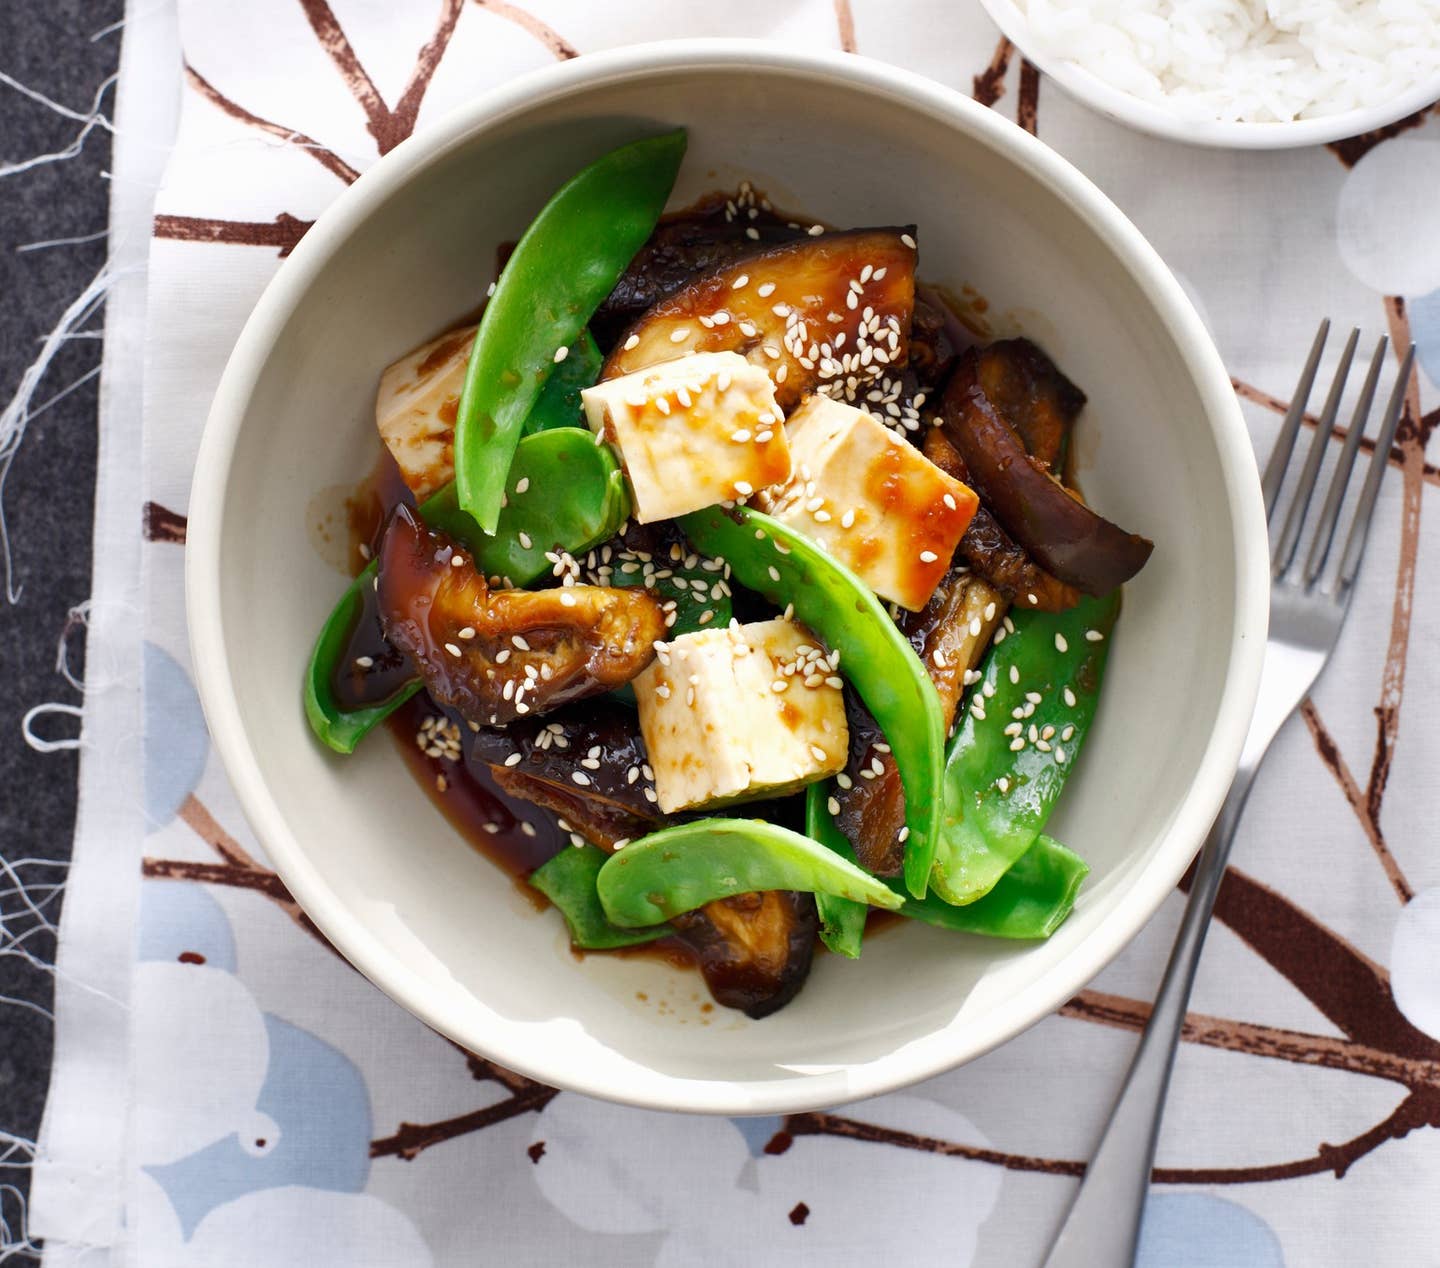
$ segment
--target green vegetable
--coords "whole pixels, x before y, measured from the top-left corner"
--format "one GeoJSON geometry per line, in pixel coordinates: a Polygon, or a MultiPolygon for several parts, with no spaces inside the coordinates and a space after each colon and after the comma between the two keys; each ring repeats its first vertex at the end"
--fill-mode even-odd
{"type": "Polygon", "coordinates": [[[614,534],[630,513],[629,499],[621,469],[610,447],[596,444],[589,430],[564,426],[525,437],[517,448],[505,494],[506,501],[493,536],[485,536],[459,504],[454,483],[436,492],[419,510],[427,526],[447,533],[471,548],[477,566],[488,576],[507,578],[512,585],[522,586],[551,570],[554,563],[545,556],[559,548],[572,552],[583,551],[614,534]]]}
{"type": "Polygon", "coordinates": [[[654,228],[675,180],[685,150],[686,133],[681,129],[614,149],[578,173],[552,197],[523,235],[505,267],[480,322],[457,411],[454,451],[459,504],[488,535],[497,532],[503,491],[525,419],[555,368],[555,351],[572,345],[654,228]]]}
{"type": "Polygon", "coordinates": [[[619,928],[607,919],[596,890],[596,880],[608,856],[596,846],[587,844],[581,847],[566,847],[530,875],[529,883],[545,895],[566,920],[574,946],[587,950],[605,950],[650,942],[671,931],[667,925],[636,929],[619,928]]]}
{"type": "MultiPolygon", "coordinates": [[[[985,896],[966,906],[952,906],[933,893],[922,899],[906,898],[900,915],[955,931],[1012,939],[1041,939],[1049,937],[1069,915],[1079,889],[1090,869],[1079,856],[1043,833],[985,896]]],[[[830,895],[816,895],[822,941],[833,952],[853,959],[859,957],[868,913],[866,905],[830,895]]],[[[813,784],[807,791],[807,834],[853,863],[856,858],[851,844],[835,825],[826,807],[828,784],[813,784]]],[[[895,893],[902,893],[899,882],[881,878],[895,893]]]]}
{"type": "MultiPolygon", "coordinates": [[[[609,447],[596,445],[590,432],[577,428],[558,428],[527,437],[517,447],[506,505],[494,536],[485,536],[456,502],[453,484],[435,493],[418,510],[427,525],[454,537],[472,550],[477,566],[488,576],[503,576],[514,585],[525,585],[553,567],[545,555],[557,547],[578,552],[612,536],[630,512],[622,474],[609,447]],[[516,492],[519,485],[528,479],[525,493],[516,492]]],[[[349,754],[364,735],[421,688],[418,676],[381,704],[348,711],[341,707],[332,689],[332,674],[364,609],[364,587],[373,586],[379,564],[373,560],[352,582],[326,620],[312,653],[303,685],[306,715],[317,736],[335,751],[349,754]]]]}
{"type": "Polygon", "coordinates": [[[347,711],[339,706],[332,687],[332,675],[335,667],[345,655],[352,631],[365,611],[365,591],[374,584],[377,568],[373,560],[348,586],[326,620],[312,652],[303,683],[303,700],[307,718],[315,734],[331,749],[344,754],[351,753],[364,735],[417,692],[423,684],[417,677],[404,684],[397,692],[379,704],[347,711]]]}
{"type": "Polygon", "coordinates": [[[1085,597],[1074,609],[1061,613],[1012,611],[1013,632],[992,648],[971,699],[984,699],[983,721],[968,707],[949,751],[944,776],[944,811],[931,881],[939,897],[955,906],[971,903],[987,894],[1034,842],[1045,825],[1083,743],[1094,714],[1109,644],[1120,601],[1118,591],[1102,598],[1085,597]]]}
{"type": "Polygon", "coordinates": [[[905,795],[909,832],[904,859],[905,888],[916,898],[925,895],[936,845],[943,769],[944,725],[940,703],[929,675],[872,590],[809,539],[761,513],[739,506],[730,511],[716,506],[685,516],[680,523],[697,550],[730,563],[733,576],[780,607],[793,603],[795,615],[841,656],[839,667],[883,729],[897,763],[905,795]]]}
{"type": "Polygon", "coordinates": [[[553,428],[583,426],[581,391],[595,384],[602,368],[603,358],[593,337],[587,328],[569,348],[566,358],[554,368],[525,420],[522,431],[525,436],[553,428]]]}
{"type": "MultiPolygon", "coordinates": [[[[728,591],[723,570],[709,571],[698,560],[694,567],[686,568],[682,562],[660,561],[657,556],[656,569],[660,572],[670,572],[670,576],[656,579],[650,589],[663,603],[673,601],[675,620],[666,633],[668,640],[706,628],[724,628],[734,616],[731,596],[722,590],[716,598],[715,588],[723,583],[728,591]]],[[[618,587],[633,587],[645,584],[643,563],[635,558],[616,561],[609,577],[609,584],[618,587]]]]}
{"type": "Polygon", "coordinates": [[[717,900],[740,894],[776,890],[794,890],[834,895],[895,910],[903,900],[866,872],[799,834],[759,820],[712,818],[681,824],[639,839],[611,856],[600,870],[596,887],[607,918],[621,927],[649,927],[717,900]]]}
{"type": "MultiPolygon", "coordinates": [[[[821,941],[832,952],[852,959],[859,958],[868,915],[868,905],[830,894],[817,894],[816,899],[821,941]]],[[[831,786],[830,781],[821,781],[806,788],[806,829],[808,837],[857,866],[858,861],[851,843],[835,824],[826,804],[831,786]]]]}
{"type": "Polygon", "coordinates": [[[1082,858],[1043,832],[982,898],[963,906],[952,906],[933,893],[922,900],[907,900],[902,915],[947,929],[1009,939],[1047,939],[1068,917],[1080,888],[1090,869],[1082,858]]]}

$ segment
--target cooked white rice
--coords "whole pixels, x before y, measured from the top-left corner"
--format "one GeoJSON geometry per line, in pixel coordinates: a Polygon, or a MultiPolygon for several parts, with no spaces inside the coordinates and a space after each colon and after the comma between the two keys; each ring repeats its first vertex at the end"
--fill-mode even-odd
{"type": "Polygon", "coordinates": [[[1028,17],[1038,52],[1075,62],[1117,89],[1191,119],[1270,122],[1319,117],[1384,104],[1440,70],[1440,0],[1014,0],[1028,17]]]}

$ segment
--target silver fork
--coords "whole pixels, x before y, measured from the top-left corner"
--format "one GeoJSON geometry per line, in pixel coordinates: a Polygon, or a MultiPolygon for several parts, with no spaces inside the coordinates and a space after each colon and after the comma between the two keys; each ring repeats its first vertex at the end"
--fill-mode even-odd
{"type": "Polygon", "coordinates": [[[1074,1202],[1044,1263],[1044,1268],[1126,1268],[1133,1263],[1171,1068],[1199,958],[1233,838],[1255,774],[1280,726],[1301,703],[1332,653],[1346,617],[1412,369],[1415,347],[1408,348],[1387,406],[1337,570],[1321,585],[1347,486],[1383,366],[1388,340],[1381,336],[1367,373],[1325,502],[1301,563],[1298,552],[1317,478],[1333,428],[1360,333],[1352,330],[1303,464],[1296,491],[1282,523],[1275,512],[1330,325],[1322,321],[1261,481],[1272,540],[1271,618],[1257,705],[1232,787],[1198,857],[1189,900],[1152,1013],[1123,1086],[1074,1202]]]}

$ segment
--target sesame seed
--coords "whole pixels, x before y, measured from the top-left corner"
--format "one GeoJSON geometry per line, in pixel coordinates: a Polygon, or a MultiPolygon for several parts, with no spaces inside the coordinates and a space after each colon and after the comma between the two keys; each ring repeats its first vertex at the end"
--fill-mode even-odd
{"type": "Polygon", "coordinates": [[[1025,738],[1017,736],[1011,743],[1009,747],[1010,751],[1017,752],[1022,751],[1026,745],[1025,738]]]}
{"type": "Polygon", "coordinates": [[[372,657],[368,656],[359,656],[354,659],[355,666],[362,669],[367,669],[373,666],[374,662],[372,657]]]}
{"type": "Polygon", "coordinates": [[[658,802],[658,797],[654,789],[647,787],[643,790],[644,798],[652,804],[658,802]]]}
{"type": "Polygon", "coordinates": [[[532,838],[537,835],[537,831],[534,825],[527,820],[522,820],[520,824],[520,829],[523,835],[532,838]]]}
{"type": "Polygon", "coordinates": [[[943,495],[943,501],[947,508],[951,510],[957,510],[957,504],[953,496],[948,492],[943,495]]]}
{"type": "Polygon", "coordinates": [[[783,677],[772,680],[771,687],[771,691],[776,694],[784,692],[788,686],[788,681],[783,677]]]}
{"type": "Polygon", "coordinates": [[[842,528],[848,529],[854,526],[855,520],[855,511],[853,508],[846,511],[842,516],[840,521],[842,528]]]}
{"type": "Polygon", "coordinates": [[[517,634],[512,636],[511,641],[515,648],[522,651],[530,651],[531,649],[527,641],[522,635],[517,634]]]}
{"type": "Polygon", "coordinates": [[[1030,742],[1035,744],[1040,738],[1038,729],[1033,723],[1028,729],[1027,735],[1030,742]]]}
{"type": "Polygon", "coordinates": [[[640,343],[640,338],[638,334],[631,334],[626,340],[623,346],[623,350],[628,351],[632,350],[640,343]]]}
{"type": "Polygon", "coordinates": [[[749,280],[748,274],[740,274],[732,283],[732,289],[739,290],[748,284],[749,280]]]}
{"type": "Polygon", "coordinates": [[[574,596],[566,590],[562,589],[560,600],[561,605],[567,607],[572,607],[576,606],[576,600],[574,596]]]}
{"type": "Polygon", "coordinates": [[[935,552],[928,550],[922,550],[919,555],[920,562],[928,564],[935,562],[939,558],[935,552]]]}
{"type": "Polygon", "coordinates": [[[1085,636],[1086,640],[1090,642],[1099,642],[1103,640],[1104,635],[1100,630],[1091,629],[1086,631],[1085,636]]]}
{"type": "Polygon", "coordinates": [[[517,535],[519,542],[523,549],[531,549],[533,545],[533,541],[526,532],[520,531],[517,535]]]}
{"type": "Polygon", "coordinates": [[[1040,693],[1033,691],[1025,692],[1025,698],[1029,703],[1038,705],[1042,701],[1043,697],[1040,693]]]}
{"type": "Polygon", "coordinates": [[[749,497],[753,492],[753,486],[744,481],[736,481],[733,486],[738,497],[749,497]]]}
{"type": "Polygon", "coordinates": [[[669,415],[671,411],[670,403],[665,396],[660,396],[655,399],[655,405],[658,411],[663,415],[669,415]]]}
{"type": "Polygon", "coordinates": [[[743,429],[738,429],[730,435],[731,441],[739,444],[748,443],[752,438],[750,431],[743,429]]]}
{"type": "Polygon", "coordinates": [[[897,841],[902,844],[906,842],[910,835],[910,827],[907,825],[901,828],[897,836],[897,841]]]}
{"type": "Polygon", "coordinates": [[[1057,764],[1063,765],[1067,760],[1067,756],[1063,748],[1056,746],[1054,749],[1054,757],[1057,764]]]}
{"type": "Polygon", "coordinates": [[[1004,729],[1003,734],[1010,737],[1018,736],[1023,732],[1023,724],[1017,721],[1008,724],[1004,729]]]}
{"type": "Polygon", "coordinates": [[[556,350],[553,356],[553,361],[557,364],[561,363],[567,358],[569,351],[568,346],[562,346],[556,350]]]}
{"type": "Polygon", "coordinates": [[[521,478],[516,484],[514,492],[518,495],[523,494],[528,491],[530,484],[530,478],[527,476],[521,478]]]}
{"type": "Polygon", "coordinates": [[[809,236],[819,236],[823,234],[825,230],[823,225],[817,223],[811,225],[807,231],[809,236]]]}
{"type": "Polygon", "coordinates": [[[994,619],[996,611],[996,604],[992,601],[986,604],[983,614],[984,620],[988,622],[994,619]]]}
{"type": "Polygon", "coordinates": [[[672,331],[670,335],[670,341],[673,343],[678,343],[683,341],[689,337],[688,329],[684,327],[679,327],[672,331]]]}
{"type": "Polygon", "coordinates": [[[1067,724],[1060,734],[1061,741],[1069,742],[1075,732],[1075,727],[1067,724]]]}
{"type": "Polygon", "coordinates": [[[591,785],[591,779],[582,771],[574,771],[570,773],[572,781],[578,785],[583,787],[591,785]]]}
{"type": "Polygon", "coordinates": [[[1020,675],[1017,667],[1013,665],[1009,668],[1009,678],[1011,683],[1017,686],[1020,680],[1020,675]]]}
{"type": "Polygon", "coordinates": [[[757,289],[757,294],[763,298],[767,297],[773,293],[776,288],[774,282],[767,282],[760,285],[757,289]]]}
{"type": "Polygon", "coordinates": [[[774,582],[779,582],[781,578],[778,569],[771,564],[767,569],[770,579],[774,582]]]}
{"type": "Polygon", "coordinates": [[[522,755],[518,752],[510,754],[505,760],[503,764],[507,767],[512,767],[519,764],[522,759],[522,755]]]}
{"type": "Polygon", "coordinates": [[[1036,595],[1030,592],[1026,597],[1028,602],[1033,606],[1038,604],[1038,599],[1036,595]]]}
{"type": "Polygon", "coordinates": [[[828,759],[824,749],[818,746],[812,744],[809,751],[816,761],[823,763],[828,759]]]}
{"type": "Polygon", "coordinates": [[[850,790],[853,786],[853,781],[849,775],[843,772],[839,772],[836,777],[837,785],[843,790],[850,790]]]}
{"type": "Polygon", "coordinates": [[[662,700],[671,698],[671,689],[668,684],[658,684],[655,690],[655,694],[662,700]]]}
{"type": "Polygon", "coordinates": [[[747,227],[745,232],[747,238],[753,241],[758,241],[760,236],[757,229],[753,227],[747,227]]]}
{"type": "Polygon", "coordinates": [[[1056,632],[1054,639],[1056,650],[1062,654],[1068,651],[1068,644],[1062,633],[1056,632]]]}
{"type": "Polygon", "coordinates": [[[497,665],[503,664],[510,659],[512,653],[508,647],[500,651],[494,658],[497,665]]]}
{"type": "Polygon", "coordinates": [[[1064,702],[1068,707],[1072,708],[1076,707],[1077,699],[1072,689],[1067,685],[1063,690],[1063,696],[1064,702]]]}
{"type": "Polygon", "coordinates": [[[825,677],[825,684],[830,687],[836,689],[841,689],[843,686],[843,679],[838,676],[833,675],[825,677]]]}
{"type": "Polygon", "coordinates": [[[996,785],[999,791],[1003,794],[1008,793],[1010,785],[1008,778],[1002,776],[996,781],[996,785]]]}
{"type": "Polygon", "coordinates": [[[980,636],[982,629],[982,624],[979,617],[973,617],[970,622],[968,628],[970,636],[977,638],[980,636]]]}
{"type": "Polygon", "coordinates": [[[908,233],[903,233],[900,237],[901,242],[908,247],[912,249],[916,249],[916,243],[914,238],[908,233]]]}
{"type": "Polygon", "coordinates": [[[827,805],[827,809],[831,816],[837,816],[840,812],[840,805],[838,799],[832,795],[828,798],[827,805]]]}
{"type": "Polygon", "coordinates": [[[464,557],[457,553],[451,556],[450,563],[452,567],[463,567],[465,562],[464,557]]]}

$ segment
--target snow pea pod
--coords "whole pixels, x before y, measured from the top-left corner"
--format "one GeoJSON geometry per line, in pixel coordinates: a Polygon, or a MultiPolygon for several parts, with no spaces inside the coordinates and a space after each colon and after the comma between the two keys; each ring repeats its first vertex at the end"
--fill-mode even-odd
{"type": "MultiPolygon", "coordinates": [[[[518,445],[504,509],[495,536],[485,536],[457,503],[453,484],[441,489],[419,507],[420,515],[427,525],[445,532],[468,546],[485,575],[503,577],[513,585],[525,585],[551,568],[546,551],[582,551],[614,534],[629,513],[629,500],[619,466],[609,448],[595,446],[591,432],[578,428],[557,428],[527,437],[518,445]]],[[[304,703],[308,720],[317,736],[335,751],[349,754],[370,730],[419,690],[419,676],[405,677],[389,695],[360,707],[344,707],[335,688],[336,667],[345,664],[377,575],[377,563],[373,561],[354,579],[328,617],[313,649],[304,680],[304,703]]]]}
{"type": "Polygon", "coordinates": [[[524,422],[522,434],[527,436],[537,432],[560,427],[582,426],[582,408],[580,392],[597,381],[604,360],[588,328],[568,349],[566,357],[551,373],[524,422]]]}
{"type": "MultiPolygon", "coordinates": [[[[725,579],[718,573],[708,571],[698,564],[688,569],[683,564],[666,561],[659,570],[670,575],[650,581],[649,588],[665,603],[674,602],[673,621],[668,627],[666,637],[672,639],[712,626],[719,628],[728,625],[733,615],[733,604],[725,579]]],[[[614,566],[609,578],[609,585],[620,587],[647,585],[643,564],[637,560],[628,560],[614,566]]]]}
{"type": "Polygon", "coordinates": [[[585,950],[604,950],[646,943],[673,931],[665,924],[647,928],[629,929],[612,924],[606,916],[597,893],[596,880],[608,857],[604,851],[590,843],[579,847],[566,847],[530,875],[528,882],[546,896],[562,915],[569,929],[573,946],[585,950]]]}
{"type": "MultiPolygon", "coordinates": [[[[1047,938],[1060,926],[1073,908],[1076,895],[1090,869],[1079,856],[1043,833],[985,896],[966,906],[952,906],[932,892],[923,899],[906,898],[900,915],[948,929],[993,937],[1022,940],[1047,938]]],[[[816,895],[822,940],[831,951],[851,959],[859,957],[868,913],[864,904],[828,895],[816,895]]],[[[813,784],[807,791],[807,834],[849,860],[855,862],[854,848],[833,822],[826,806],[828,784],[813,784]]],[[[895,893],[903,892],[899,881],[881,878],[895,893]]]]}
{"type": "Polygon", "coordinates": [[[1118,591],[1102,598],[1085,597],[1076,607],[1061,613],[1011,611],[1006,637],[992,648],[946,758],[943,811],[931,885],[941,899],[956,906],[971,903],[987,894],[1040,835],[1081,749],[1094,715],[1112,631],[1120,604],[1118,591]]]}
{"type": "Polygon", "coordinates": [[[496,534],[508,472],[527,415],[556,366],[556,350],[570,347],[656,226],[686,150],[686,132],[679,130],[618,147],[583,169],[556,192],[527,229],[506,264],[481,319],[457,409],[454,448],[458,502],[486,534],[496,534]]]}
{"type": "Polygon", "coordinates": [[[609,857],[600,870],[596,887],[606,916],[612,923],[626,928],[652,926],[717,900],[740,894],[779,890],[829,894],[891,909],[899,908],[903,900],[875,878],[805,836],[760,820],[713,818],[680,824],[639,839],[609,857]]]}
{"type": "Polygon", "coordinates": [[[687,515],[681,521],[684,532],[699,552],[726,560],[737,580],[781,607],[792,603],[796,616],[841,655],[839,672],[852,684],[883,730],[897,764],[905,793],[908,834],[904,858],[904,881],[911,896],[924,897],[930,875],[939,825],[945,729],[940,702],[931,678],[876,596],[862,581],[806,537],[759,512],[738,505],[731,509],[713,507],[687,515]]]}

